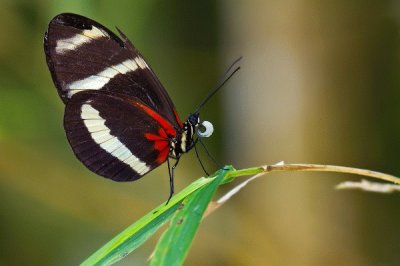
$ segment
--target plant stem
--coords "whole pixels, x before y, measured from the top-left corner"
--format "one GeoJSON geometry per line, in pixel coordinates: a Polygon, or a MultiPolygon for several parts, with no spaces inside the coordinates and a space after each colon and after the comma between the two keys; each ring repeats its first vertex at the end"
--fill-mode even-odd
{"type": "MultiPolygon", "coordinates": [[[[369,170],[350,167],[338,166],[330,165],[308,164],[285,164],[282,162],[272,165],[265,165],[260,167],[256,167],[238,170],[230,172],[225,179],[223,183],[228,183],[232,181],[237,177],[250,175],[254,176],[245,181],[234,188],[217,201],[210,204],[205,216],[207,216],[213,212],[217,209],[228,200],[235,194],[239,192],[239,190],[245,186],[251,181],[261,176],[272,172],[285,171],[304,171],[327,172],[332,172],[353,174],[358,175],[370,177],[382,180],[387,181],[400,185],[400,178],[387,174],[379,172],[369,170]]],[[[395,188],[390,187],[390,189],[397,189],[397,187],[395,188]]]]}
{"type": "Polygon", "coordinates": [[[275,165],[266,165],[262,167],[265,173],[271,172],[282,171],[310,171],[329,172],[333,172],[353,174],[370,177],[391,182],[396,184],[400,184],[400,178],[395,177],[395,176],[379,172],[363,169],[348,167],[329,165],[307,164],[279,164],[275,165]]]}

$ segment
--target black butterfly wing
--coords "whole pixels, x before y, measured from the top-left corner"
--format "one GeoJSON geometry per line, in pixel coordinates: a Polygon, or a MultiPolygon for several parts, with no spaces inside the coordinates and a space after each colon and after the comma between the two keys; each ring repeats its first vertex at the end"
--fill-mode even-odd
{"type": "Polygon", "coordinates": [[[107,91],[89,91],[76,93],[67,103],[64,118],[64,125],[68,140],[77,158],[92,171],[102,176],[118,181],[132,181],[141,177],[160,165],[167,159],[169,152],[169,138],[176,137],[176,132],[172,124],[136,98],[127,97],[121,98],[119,94],[115,94],[107,91]]]}
{"type": "Polygon", "coordinates": [[[74,14],[65,13],[57,16],[50,21],[44,41],[44,46],[47,63],[61,99],[66,103],[79,92],[88,90],[99,91],[108,91],[138,99],[166,118],[171,124],[182,128],[182,124],[178,116],[175,108],[169,96],[164,88],[138,51],[126,37],[120,32],[122,39],[102,25],[88,18],[74,14]]]}

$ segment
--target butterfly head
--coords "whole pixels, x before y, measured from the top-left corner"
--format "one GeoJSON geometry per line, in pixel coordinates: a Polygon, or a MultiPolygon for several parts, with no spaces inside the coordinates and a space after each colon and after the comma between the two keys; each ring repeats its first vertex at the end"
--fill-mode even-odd
{"type": "Polygon", "coordinates": [[[192,131],[191,129],[192,137],[196,131],[198,135],[200,137],[210,137],[212,134],[214,129],[212,123],[208,121],[201,121],[199,113],[197,113],[197,112],[190,115],[186,123],[186,124],[191,127],[192,131]]]}

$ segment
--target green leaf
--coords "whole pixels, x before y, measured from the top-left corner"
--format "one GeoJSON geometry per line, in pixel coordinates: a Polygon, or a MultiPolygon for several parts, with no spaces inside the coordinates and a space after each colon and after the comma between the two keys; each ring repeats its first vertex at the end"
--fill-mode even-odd
{"type": "Polygon", "coordinates": [[[219,171],[218,175],[213,180],[213,181],[189,196],[184,200],[181,206],[172,219],[170,226],[160,239],[156,247],[154,255],[150,265],[182,265],[190,247],[203,215],[217,188],[233,168],[225,168],[219,171]]]}
{"type": "Polygon", "coordinates": [[[123,231],[102,247],[80,265],[109,265],[120,260],[126,256],[141,245],[155,233],[163,224],[170,219],[172,215],[180,205],[185,198],[215,179],[216,178],[200,178],[191,184],[183,190],[172,197],[168,205],[162,204],[141,218],[123,231]]]}

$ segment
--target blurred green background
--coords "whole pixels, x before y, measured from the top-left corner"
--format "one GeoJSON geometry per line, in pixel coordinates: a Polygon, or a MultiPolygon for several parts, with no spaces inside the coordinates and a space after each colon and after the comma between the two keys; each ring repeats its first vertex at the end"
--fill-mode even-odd
{"type": "MultiPolygon", "coordinates": [[[[277,162],[334,164],[372,169],[400,176],[400,126],[399,53],[400,5],[395,1],[221,1],[163,1],[159,0],[133,1],[13,1],[1,0],[0,5],[0,227],[0,265],[76,265],[127,226],[167,198],[169,186],[166,166],[161,167],[139,181],[131,183],[117,183],[98,177],[85,168],[74,156],[65,137],[62,124],[64,106],[58,97],[46,65],[43,50],[43,35],[51,18],[62,12],[72,12],[91,17],[113,30],[116,25],[130,38],[156,72],[173,99],[183,120],[192,111],[211,88],[230,62],[243,55],[242,69],[202,111],[202,117],[214,123],[215,134],[205,142],[221,163],[244,167],[277,162]]],[[[223,207],[204,221],[188,257],[187,265],[397,265],[400,258],[399,196],[333,190],[336,183],[357,177],[336,174],[314,173],[287,173],[270,175],[251,184],[223,207]]],[[[183,157],[176,174],[176,190],[181,189],[200,176],[202,172],[193,152],[183,157]]],[[[119,265],[145,264],[155,244],[157,236],[123,260],[119,265]]],[[[203,153],[207,168],[216,170],[203,153]]]]}

